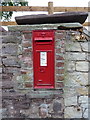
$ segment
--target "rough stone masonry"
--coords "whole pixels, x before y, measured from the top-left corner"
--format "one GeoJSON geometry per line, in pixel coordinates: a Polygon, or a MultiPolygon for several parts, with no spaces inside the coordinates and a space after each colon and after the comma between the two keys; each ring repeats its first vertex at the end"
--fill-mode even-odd
{"type": "Polygon", "coordinates": [[[0,59],[0,75],[2,79],[2,117],[5,118],[89,118],[88,112],[89,110],[89,104],[88,100],[89,90],[89,83],[88,79],[89,67],[89,61],[90,63],[89,54],[90,52],[88,48],[89,43],[90,35],[84,28],[78,28],[73,30],[69,28],[66,30],[62,30],[58,29],[60,25],[61,24],[48,24],[44,25],[40,24],[42,25],[30,25],[14,26],[10,26],[8,27],[9,31],[7,32],[2,32],[1,37],[0,42],[2,42],[2,47],[1,45],[0,50],[2,49],[1,54],[2,52],[0,59]],[[33,81],[34,83],[33,74],[33,61],[32,40],[32,30],[36,30],[40,29],[54,29],[55,31],[55,89],[42,89],[35,90],[33,87],[33,81]]]}

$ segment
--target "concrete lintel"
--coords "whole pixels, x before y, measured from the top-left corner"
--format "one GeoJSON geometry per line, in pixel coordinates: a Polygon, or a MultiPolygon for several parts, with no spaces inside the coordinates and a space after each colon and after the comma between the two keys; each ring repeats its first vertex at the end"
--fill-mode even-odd
{"type": "Polygon", "coordinates": [[[68,28],[82,28],[83,26],[79,23],[62,23],[60,24],[43,24],[29,25],[18,25],[8,26],[8,30],[11,31],[26,31],[39,30],[43,30],[54,29],[56,30],[60,27],[58,26],[62,26],[68,28]]]}

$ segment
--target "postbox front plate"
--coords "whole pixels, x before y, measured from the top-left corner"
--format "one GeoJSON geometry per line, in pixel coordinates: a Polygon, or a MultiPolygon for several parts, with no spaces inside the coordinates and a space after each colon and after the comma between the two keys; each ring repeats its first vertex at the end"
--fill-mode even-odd
{"type": "Polygon", "coordinates": [[[36,30],[34,31],[33,32],[33,60],[34,76],[34,88],[54,88],[54,30],[36,30]]]}

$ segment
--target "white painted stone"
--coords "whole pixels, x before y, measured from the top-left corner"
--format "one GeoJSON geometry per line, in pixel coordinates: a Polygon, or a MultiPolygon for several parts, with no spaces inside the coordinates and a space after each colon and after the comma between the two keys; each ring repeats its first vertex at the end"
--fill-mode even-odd
{"type": "Polygon", "coordinates": [[[89,48],[88,50],[88,42],[83,42],[85,43],[81,43],[82,50],[86,52],[88,52],[89,48]]]}
{"type": "Polygon", "coordinates": [[[87,53],[87,59],[90,63],[90,53],[87,53]]]}
{"type": "Polygon", "coordinates": [[[83,115],[84,118],[90,118],[88,114],[88,112],[89,114],[88,109],[86,109],[83,115]]]}
{"type": "Polygon", "coordinates": [[[74,87],[79,86],[81,85],[77,82],[76,81],[76,80],[72,78],[76,77],[72,75],[74,74],[69,73],[69,74],[65,76],[65,81],[64,79],[65,83],[65,85],[64,83],[65,87],[74,87]]]}
{"type": "Polygon", "coordinates": [[[65,77],[65,86],[71,87],[69,86],[74,87],[79,86],[80,88],[80,85],[84,85],[84,86],[88,84],[88,73],[76,72],[72,72],[74,73],[67,73],[65,77]]]}
{"type": "Polygon", "coordinates": [[[2,120],[2,109],[0,109],[0,120],[2,120]]]}
{"type": "Polygon", "coordinates": [[[88,103],[84,104],[82,102],[81,106],[84,110],[85,109],[87,108],[88,110],[88,103]]]}
{"type": "Polygon", "coordinates": [[[64,85],[64,99],[68,99],[66,98],[71,97],[77,96],[77,93],[76,88],[66,87],[64,85]]]}
{"type": "Polygon", "coordinates": [[[88,52],[90,52],[90,42],[88,42],[88,52]]]}
{"type": "Polygon", "coordinates": [[[66,52],[65,59],[70,60],[85,60],[86,58],[86,54],[84,53],[74,53],[68,52],[67,54],[66,52]]]}
{"type": "Polygon", "coordinates": [[[82,110],[78,111],[77,108],[71,107],[66,107],[65,109],[65,113],[64,117],[67,118],[82,118],[82,110]]]}
{"type": "Polygon", "coordinates": [[[68,64],[66,62],[67,65],[66,66],[68,71],[74,71],[75,69],[75,62],[73,61],[69,61],[68,64]]]}
{"type": "Polygon", "coordinates": [[[72,96],[74,97],[67,97],[64,102],[65,102],[65,106],[77,105],[77,96],[72,96]]]}
{"type": "Polygon", "coordinates": [[[88,71],[89,69],[89,63],[85,61],[81,62],[80,60],[80,62],[76,62],[76,70],[79,71],[88,71]]]}
{"type": "Polygon", "coordinates": [[[84,86],[80,86],[82,87],[77,87],[76,90],[78,95],[88,95],[88,88],[84,86]]]}
{"type": "Polygon", "coordinates": [[[70,42],[66,44],[66,51],[81,51],[81,48],[80,43],[76,42],[71,42],[70,40],[70,42]]]}
{"type": "Polygon", "coordinates": [[[88,102],[88,96],[80,96],[79,99],[79,103],[87,104],[88,102]]]}
{"type": "MultiPolygon", "coordinates": [[[[88,111],[90,111],[90,103],[88,106],[88,111]]],[[[88,114],[88,118],[90,118],[90,114],[88,114]]]]}

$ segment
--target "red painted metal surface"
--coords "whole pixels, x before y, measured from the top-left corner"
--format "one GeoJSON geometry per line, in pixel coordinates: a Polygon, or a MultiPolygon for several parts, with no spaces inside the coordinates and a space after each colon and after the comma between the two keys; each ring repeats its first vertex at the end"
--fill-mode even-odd
{"type": "Polygon", "coordinates": [[[54,30],[35,30],[32,32],[33,44],[33,59],[34,75],[34,88],[54,88],[55,85],[54,80],[54,74],[55,70],[54,65],[55,67],[54,54],[54,30]]]}

